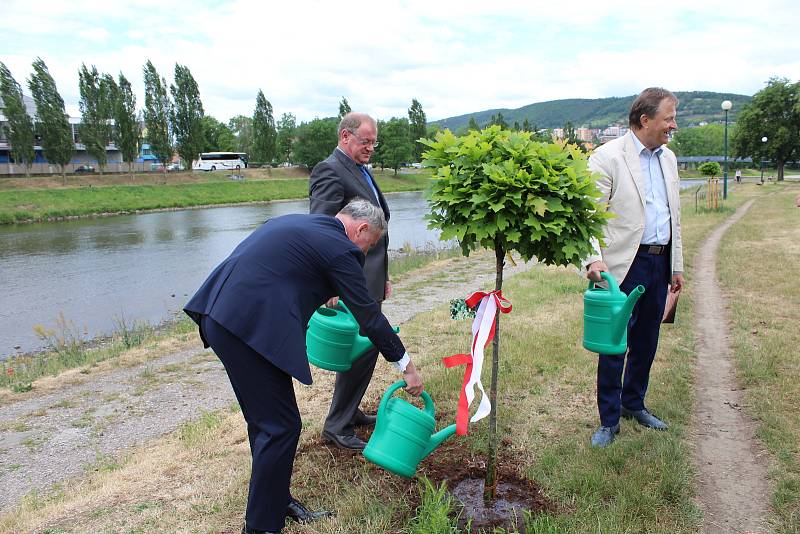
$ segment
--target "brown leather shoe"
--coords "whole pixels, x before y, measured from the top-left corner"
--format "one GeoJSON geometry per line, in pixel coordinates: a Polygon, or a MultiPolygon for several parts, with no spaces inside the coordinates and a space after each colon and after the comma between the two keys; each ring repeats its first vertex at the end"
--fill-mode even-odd
{"type": "Polygon", "coordinates": [[[346,435],[334,434],[323,429],[322,434],[324,439],[340,448],[348,450],[363,450],[367,443],[354,435],[346,435]]]}

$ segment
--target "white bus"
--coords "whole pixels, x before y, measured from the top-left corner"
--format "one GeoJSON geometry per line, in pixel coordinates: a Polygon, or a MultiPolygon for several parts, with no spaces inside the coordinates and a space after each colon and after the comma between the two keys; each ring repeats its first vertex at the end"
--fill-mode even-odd
{"type": "Polygon", "coordinates": [[[246,153],[225,152],[211,152],[209,153],[203,153],[199,154],[198,159],[193,162],[192,167],[195,170],[211,171],[220,170],[239,170],[247,168],[248,161],[248,157],[246,153]]]}

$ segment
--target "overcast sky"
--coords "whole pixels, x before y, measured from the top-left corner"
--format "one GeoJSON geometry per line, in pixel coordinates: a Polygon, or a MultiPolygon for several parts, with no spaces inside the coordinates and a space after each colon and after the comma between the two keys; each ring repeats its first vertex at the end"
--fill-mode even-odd
{"type": "Polygon", "coordinates": [[[380,119],[405,115],[413,97],[420,101],[429,121],[493,108],[514,108],[536,102],[566,98],[592,98],[633,95],[648,86],[662,86],[672,90],[705,90],[753,95],[771,76],[800,80],[800,8],[795,0],[726,1],[684,0],[648,4],[639,0],[601,1],[412,0],[332,1],[292,0],[273,2],[258,0],[2,0],[0,57],[26,92],[32,62],[38,56],[45,61],[71,114],[78,114],[78,70],[82,62],[115,75],[122,71],[137,91],[137,108],[143,105],[142,67],[148,58],[171,84],[175,62],[188,66],[199,85],[205,113],[223,121],[237,114],[252,116],[258,89],[263,90],[278,119],[282,113],[293,112],[300,121],[336,115],[340,98],[345,95],[354,110],[364,111],[380,119]]]}

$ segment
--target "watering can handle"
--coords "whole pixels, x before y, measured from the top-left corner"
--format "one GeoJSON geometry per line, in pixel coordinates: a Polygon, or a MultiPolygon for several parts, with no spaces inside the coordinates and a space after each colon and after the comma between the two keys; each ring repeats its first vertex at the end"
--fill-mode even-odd
{"type": "MultiPolygon", "coordinates": [[[[614,293],[619,292],[619,287],[615,279],[609,272],[605,271],[601,271],[600,276],[608,283],[609,287],[609,291],[614,293]]],[[[590,280],[589,285],[589,290],[596,288],[596,282],[590,280]]]]}
{"type": "MultiPolygon", "coordinates": [[[[397,390],[407,386],[406,382],[403,380],[399,380],[390,386],[384,394],[378,407],[377,416],[380,419],[385,411],[388,403],[390,399],[397,390]]],[[[425,412],[434,418],[435,412],[434,405],[431,397],[427,392],[423,391],[421,395],[425,406],[425,412]]]]}

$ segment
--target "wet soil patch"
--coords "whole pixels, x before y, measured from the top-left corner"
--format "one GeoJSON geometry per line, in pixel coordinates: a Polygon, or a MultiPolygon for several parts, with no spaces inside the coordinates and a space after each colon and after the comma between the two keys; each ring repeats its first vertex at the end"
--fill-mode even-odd
{"type": "Polygon", "coordinates": [[[557,512],[557,507],[545,497],[541,487],[534,481],[528,479],[521,474],[517,465],[504,450],[503,443],[501,445],[497,468],[497,487],[494,500],[486,503],[483,498],[484,480],[486,472],[485,455],[474,453],[455,439],[442,445],[421,464],[417,474],[426,476],[435,484],[445,483],[450,492],[460,504],[458,519],[459,528],[475,533],[490,531],[498,526],[508,531],[525,533],[524,517],[526,511],[533,515],[543,512],[557,512]]]}

